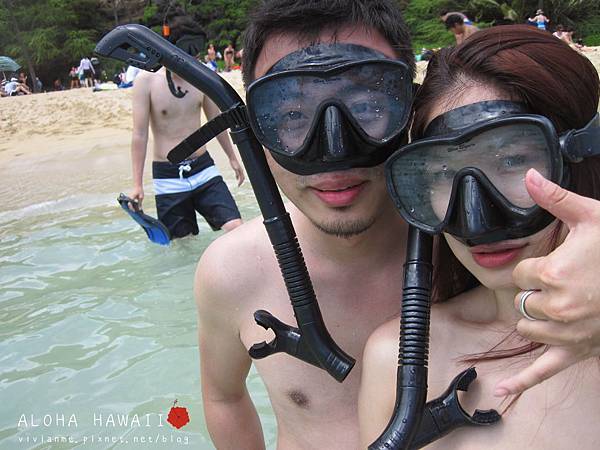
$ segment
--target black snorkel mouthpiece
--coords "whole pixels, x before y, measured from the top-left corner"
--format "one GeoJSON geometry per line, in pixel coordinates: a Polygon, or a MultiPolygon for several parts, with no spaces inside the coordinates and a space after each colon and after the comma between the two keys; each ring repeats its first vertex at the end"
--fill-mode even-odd
{"type": "Polygon", "coordinates": [[[356,361],[341,350],[330,336],[322,318],[314,291],[290,217],[286,211],[274,180],[267,164],[263,149],[252,132],[245,117],[244,104],[241,98],[227,82],[188,54],[144,26],[133,24],[116,27],[97,44],[95,51],[99,55],[114,58],[145,70],[156,72],[162,65],[206,94],[225,114],[214,119],[177,146],[178,151],[169,155],[170,162],[179,162],[198,148],[198,142],[207,141],[216,136],[215,130],[230,128],[233,142],[237,145],[262,214],[267,232],[274,249],[293,307],[298,326],[294,328],[280,322],[268,313],[260,311],[254,314],[258,323],[266,328],[273,326],[276,336],[273,342],[256,344],[250,349],[250,356],[261,358],[277,352],[284,352],[325,370],[338,381],[343,381],[356,361]]]}

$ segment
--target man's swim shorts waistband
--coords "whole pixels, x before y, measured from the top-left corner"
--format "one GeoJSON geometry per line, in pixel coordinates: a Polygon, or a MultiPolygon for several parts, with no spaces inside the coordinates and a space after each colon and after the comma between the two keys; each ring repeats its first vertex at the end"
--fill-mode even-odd
{"type": "Polygon", "coordinates": [[[173,164],[167,161],[154,161],[152,167],[155,195],[185,192],[191,191],[204,184],[213,178],[220,176],[218,169],[214,165],[214,161],[207,152],[195,159],[183,161],[178,164],[173,164]]]}
{"type": "Polygon", "coordinates": [[[189,178],[207,168],[214,165],[214,161],[208,152],[205,152],[197,158],[183,161],[178,164],[173,164],[167,161],[154,161],[152,164],[152,174],[154,179],[180,178],[180,170],[182,173],[182,178],[189,178]],[[188,166],[191,168],[181,171],[180,167],[185,167],[188,166]]]}

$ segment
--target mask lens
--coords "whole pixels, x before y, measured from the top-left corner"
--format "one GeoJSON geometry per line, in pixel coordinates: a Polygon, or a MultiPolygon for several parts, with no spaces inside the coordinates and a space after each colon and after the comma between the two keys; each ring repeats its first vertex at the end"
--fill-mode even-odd
{"type": "Polygon", "coordinates": [[[400,67],[396,66],[392,68],[387,64],[373,64],[354,67],[346,73],[346,82],[342,84],[337,94],[359,126],[371,138],[382,141],[396,135],[404,126],[403,120],[408,102],[407,93],[403,90],[406,84],[403,72],[400,67]]]}
{"type": "Polygon", "coordinates": [[[319,87],[310,85],[311,80],[301,77],[290,77],[277,79],[258,86],[250,93],[249,104],[252,106],[258,127],[258,139],[269,149],[289,155],[296,154],[306,139],[314,118],[316,107],[309,95],[311,88],[314,96],[319,87]]]}
{"type": "Polygon", "coordinates": [[[528,169],[534,168],[545,177],[551,177],[551,158],[549,144],[541,128],[533,124],[515,124],[489,129],[456,143],[441,140],[406,149],[391,163],[391,179],[395,189],[397,199],[414,219],[431,227],[438,227],[447,214],[455,175],[464,168],[476,168],[483,172],[496,189],[513,205],[522,208],[532,207],[535,203],[529,195],[525,187],[525,175],[528,169]]]}
{"type": "Polygon", "coordinates": [[[273,151],[292,156],[298,153],[310,139],[309,133],[316,127],[315,122],[323,109],[330,104],[340,105],[362,131],[372,139],[383,143],[401,132],[405,125],[410,106],[411,94],[411,84],[406,68],[402,65],[386,61],[378,61],[352,65],[335,70],[318,72],[313,69],[302,72],[296,71],[289,74],[283,73],[254,86],[248,90],[248,103],[253,113],[253,124],[258,138],[264,146],[273,151]]]}

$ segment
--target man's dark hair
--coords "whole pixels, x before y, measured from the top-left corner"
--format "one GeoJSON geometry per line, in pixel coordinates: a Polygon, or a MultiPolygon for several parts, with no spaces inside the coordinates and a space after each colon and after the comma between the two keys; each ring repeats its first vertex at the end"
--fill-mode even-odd
{"type": "Polygon", "coordinates": [[[457,14],[451,14],[446,18],[445,23],[447,29],[450,29],[457,25],[463,25],[464,21],[463,17],[457,14]]]}
{"type": "Polygon", "coordinates": [[[184,35],[206,35],[202,28],[191,16],[183,15],[178,15],[180,16],[175,16],[169,19],[168,23],[170,28],[170,33],[169,39],[174,43],[184,35]]]}
{"type": "Polygon", "coordinates": [[[277,34],[288,34],[297,35],[300,40],[315,41],[321,32],[326,29],[337,30],[345,26],[360,26],[377,30],[387,39],[396,52],[400,60],[406,63],[414,74],[414,60],[409,31],[404,21],[398,5],[392,0],[316,0],[265,0],[252,12],[243,38],[243,78],[246,86],[253,80],[256,61],[268,38],[277,34]]]}
{"type": "Polygon", "coordinates": [[[190,16],[184,15],[179,15],[169,19],[170,34],[168,40],[173,43],[192,56],[197,56],[200,52],[204,52],[206,49],[206,45],[207,37],[201,26],[190,16]]]}

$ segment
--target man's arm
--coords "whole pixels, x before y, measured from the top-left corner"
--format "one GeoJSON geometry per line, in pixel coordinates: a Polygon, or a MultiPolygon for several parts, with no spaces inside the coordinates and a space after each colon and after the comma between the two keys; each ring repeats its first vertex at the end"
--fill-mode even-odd
{"type": "Polygon", "coordinates": [[[149,87],[150,81],[149,77],[145,76],[140,78],[133,88],[132,110],[133,116],[133,128],[131,148],[133,188],[130,194],[131,198],[138,201],[141,204],[144,198],[143,181],[143,173],[145,160],[146,156],[149,131],[150,107],[150,91],[149,87]]]}
{"type": "Polygon", "coordinates": [[[242,448],[250,450],[263,450],[265,446],[260,421],[245,384],[251,362],[246,349],[239,338],[239,329],[234,316],[237,302],[243,302],[243,298],[234,294],[231,288],[231,273],[218,243],[209,247],[201,258],[196,272],[194,288],[198,312],[199,345],[201,368],[201,380],[203,404],[207,426],[215,447],[221,450],[237,450],[242,448]]]}
{"type": "MultiPolygon", "coordinates": [[[[243,169],[239,162],[235,153],[230,139],[226,132],[222,132],[216,137],[228,158],[231,166],[234,171],[239,187],[243,182],[245,177],[243,169]]],[[[205,95],[203,103],[203,109],[209,121],[221,113],[217,106],[205,95]]]]}

